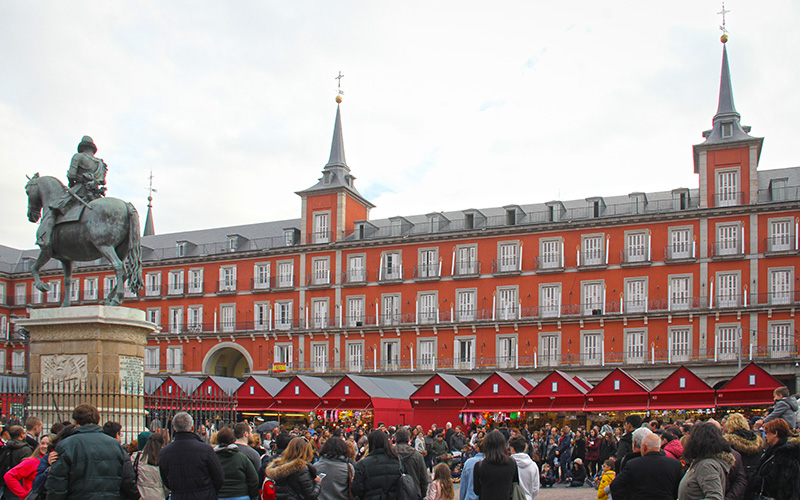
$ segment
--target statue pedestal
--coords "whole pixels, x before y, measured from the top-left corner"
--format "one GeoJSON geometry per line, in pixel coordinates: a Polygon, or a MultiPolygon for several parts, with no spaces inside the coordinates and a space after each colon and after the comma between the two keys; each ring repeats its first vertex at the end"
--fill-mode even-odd
{"type": "Polygon", "coordinates": [[[100,425],[109,420],[121,423],[125,432],[139,432],[144,426],[144,352],[148,335],[157,330],[157,325],[146,321],[144,311],[129,308],[96,305],[32,310],[30,318],[17,320],[18,324],[29,331],[30,340],[29,355],[30,379],[28,391],[30,395],[29,414],[39,416],[47,426],[57,421],[71,420],[71,413],[76,405],[87,403],[97,407],[101,415],[100,425]]]}

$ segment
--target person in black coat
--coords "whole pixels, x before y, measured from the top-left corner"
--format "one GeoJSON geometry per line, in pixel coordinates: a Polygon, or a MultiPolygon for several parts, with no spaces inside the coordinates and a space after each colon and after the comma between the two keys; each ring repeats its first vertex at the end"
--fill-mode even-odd
{"type": "Polygon", "coordinates": [[[188,413],[180,412],[173,417],[172,424],[175,434],[172,442],[163,448],[159,455],[159,464],[161,477],[165,485],[171,492],[171,500],[217,500],[219,491],[222,487],[224,480],[224,474],[219,459],[211,446],[203,442],[194,432],[193,418],[188,413]]]}
{"type": "Polygon", "coordinates": [[[661,440],[658,435],[651,433],[642,438],[642,456],[628,461],[615,478],[610,486],[612,497],[616,500],[675,500],[678,496],[678,489],[683,473],[681,462],[670,457],[660,450],[661,440]]]}
{"type": "Polygon", "coordinates": [[[789,439],[790,428],[784,419],[780,418],[771,421],[764,425],[766,440],[769,445],[761,458],[758,469],[749,488],[751,494],[756,496],[760,493],[778,500],[797,500],[800,496],[800,438],[789,439]]]}
{"type": "Polygon", "coordinates": [[[318,477],[315,469],[311,464],[314,454],[313,446],[303,437],[295,437],[289,443],[282,455],[269,464],[265,471],[266,476],[275,481],[275,500],[315,500],[319,497],[321,478],[318,477]]]}
{"type": "Polygon", "coordinates": [[[373,430],[368,437],[368,443],[369,455],[358,462],[355,467],[355,474],[351,486],[351,490],[354,496],[361,500],[396,500],[397,492],[401,473],[400,462],[397,454],[390,444],[387,436],[383,431],[373,430]]]}
{"type": "MultiPolygon", "coordinates": [[[[519,476],[516,461],[508,456],[506,440],[501,432],[496,429],[487,434],[480,449],[486,458],[475,464],[472,488],[479,500],[508,500],[511,496],[512,482],[519,482],[519,476]]],[[[467,484],[461,487],[468,487],[467,484]]]]}

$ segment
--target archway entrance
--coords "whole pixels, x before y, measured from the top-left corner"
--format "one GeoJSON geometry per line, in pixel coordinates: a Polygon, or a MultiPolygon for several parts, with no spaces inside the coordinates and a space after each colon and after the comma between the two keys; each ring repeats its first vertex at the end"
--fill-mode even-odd
{"type": "Polygon", "coordinates": [[[209,375],[241,378],[252,371],[252,359],[249,353],[240,346],[229,342],[220,344],[214,347],[206,356],[203,363],[203,373],[209,375]]]}

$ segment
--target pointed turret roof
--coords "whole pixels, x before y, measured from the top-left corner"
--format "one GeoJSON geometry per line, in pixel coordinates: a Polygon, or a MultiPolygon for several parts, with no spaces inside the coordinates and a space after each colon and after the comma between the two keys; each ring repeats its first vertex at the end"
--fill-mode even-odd
{"type": "Polygon", "coordinates": [[[144,227],[143,236],[155,236],[153,217],[152,208],[152,196],[148,198],[148,208],[144,227]]]}
{"type": "Polygon", "coordinates": [[[295,193],[301,195],[317,192],[346,190],[358,198],[361,202],[370,207],[375,207],[361,195],[354,186],[355,177],[350,173],[350,169],[346,162],[344,147],[340,106],[337,103],[337,108],[330,154],[328,162],[322,171],[323,175],[313,187],[295,193]]]}
{"type": "Polygon", "coordinates": [[[727,37],[723,37],[723,49],[718,102],[718,109],[712,121],[712,129],[703,132],[703,136],[706,140],[701,144],[694,146],[695,152],[695,173],[699,172],[699,160],[696,149],[707,146],[726,145],[743,142],[758,141],[758,153],[760,157],[761,144],[764,138],[753,137],[749,135],[751,127],[741,125],[740,121],[741,115],[735,110],[733,95],[730,70],[727,51],[727,37]]]}

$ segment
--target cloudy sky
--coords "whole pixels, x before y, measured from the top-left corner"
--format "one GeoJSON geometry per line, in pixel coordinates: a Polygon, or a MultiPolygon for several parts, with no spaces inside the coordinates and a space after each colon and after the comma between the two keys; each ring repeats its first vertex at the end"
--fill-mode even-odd
{"type": "MultiPolygon", "coordinates": [[[[300,217],[300,199],[294,193],[315,184],[328,157],[334,119],[337,72],[344,73],[342,113],[347,160],[361,193],[375,204],[372,219],[444,211],[695,187],[691,151],[715,113],[721,58],[719,2],[710,0],[636,1],[352,1],[29,1],[0,0],[0,164],[3,213],[0,243],[19,248],[33,248],[35,227],[26,220],[25,174],[64,176],[82,135],[92,135],[109,167],[109,195],[133,201],[144,220],[149,172],[155,176],[155,231],[162,233],[300,217]]],[[[766,138],[760,169],[800,166],[797,146],[800,68],[800,2],[790,0],[728,1],[729,54],[736,106],[753,135],[766,138]]]]}

